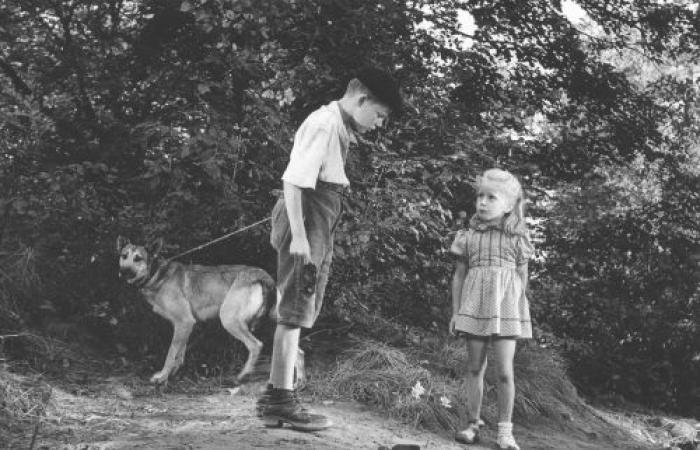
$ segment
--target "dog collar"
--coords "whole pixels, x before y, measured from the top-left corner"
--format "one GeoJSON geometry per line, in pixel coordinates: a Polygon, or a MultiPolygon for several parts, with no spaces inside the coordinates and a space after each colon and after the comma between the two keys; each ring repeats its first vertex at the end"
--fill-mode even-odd
{"type": "Polygon", "coordinates": [[[138,290],[143,288],[158,276],[161,270],[166,264],[162,264],[162,260],[158,257],[154,262],[152,269],[148,275],[148,276],[143,279],[144,280],[134,285],[138,290]]]}

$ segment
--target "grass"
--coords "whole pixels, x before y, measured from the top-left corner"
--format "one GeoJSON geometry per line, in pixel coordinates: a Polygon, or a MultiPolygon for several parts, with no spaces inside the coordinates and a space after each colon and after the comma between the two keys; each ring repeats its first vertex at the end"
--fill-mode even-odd
{"type": "MultiPolygon", "coordinates": [[[[564,361],[554,350],[540,347],[532,341],[519,342],[514,361],[516,396],[514,407],[514,417],[520,421],[543,416],[548,418],[570,420],[576,415],[586,414],[589,410],[568,378],[564,361]]],[[[436,340],[417,352],[429,359],[437,371],[457,381],[463,379],[467,358],[466,347],[463,341],[456,339],[436,340]]],[[[496,372],[492,362],[488,367],[485,379],[485,417],[497,415],[487,403],[495,403],[496,372]]],[[[489,352],[489,361],[493,361],[493,353],[489,352]]]]}
{"type": "Polygon", "coordinates": [[[52,390],[50,386],[36,379],[16,375],[8,371],[6,367],[1,367],[0,372],[0,442],[9,443],[19,436],[30,433],[35,437],[41,420],[45,416],[45,412],[51,398],[52,390]]]}
{"type": "Polygon", "coordinates": [[[443,385],[425,368],[416,363],[403,351],[375,341],[356,342],[355,347],[343,353],[343,361],[338,363],[336,369],[313,379],[308,388],[313,395],[326,398],[351,398],[374,406],[395,418],[418,425],[438,426],[444,428],[452,427],[455,419],[452,413],[440,405],[443,385]],[[421,395],[416,395],[413,388],[419,385],[425,390],[421,395]]]}
{"type": "Polygon", "coordinates": [[[34,250],[29,247],[22,247],[14,251],[0,252],[0,334],[8,334],[2,331],[21,327],[23,321],[21,315],[22,304],[33,299],[35,293],[39,291],[42,282],[36,270],[36,256],[34,250]]]}
{"type": "MultiPolygon", "coordinates": [[[[307,389],[316,398],[353,399],[373,406],[392,417],[432,431],[456,430],[465,424],[467,419],[464,373],[467,355],[464,343],[455,339],[426,339],[421,346],[397,348],[377,341],[354,339],[349,349],[339,355],[335,367],[326,372],[313,374],[307,389]],[[419,396],[413,389],[418,382],[425,390],[419,396]]],[[[565,366],[561,358],[550,349],[541,348],[532,344],[520,344],[515,359],[516,396],[514,408],[514,421],[521,424],[545,419],[549,422],[566,427],[574,426],[576,420],[588,423],[595,419],[589,408],[579,396],[567,376],[565,366]]],[[[493,425],[497,422],[495,370],[490,366],[486,373],[482,418],[493,425]]]]}

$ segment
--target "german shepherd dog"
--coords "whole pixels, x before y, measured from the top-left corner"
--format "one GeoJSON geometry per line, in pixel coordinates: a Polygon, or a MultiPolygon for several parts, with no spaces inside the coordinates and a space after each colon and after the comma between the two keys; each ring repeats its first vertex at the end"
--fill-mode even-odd
{"type": "MultiPolygon", "coordinates": [[[[267,315],[274,320],[275,314],[274,307],[276,288],[272,277],[263,269],[242,265],[229,265],[209,266],[184,264],[165,260],[159,256],[163,243],[162,239],[157,239],[145,246],[131,244],[128,239],[118,236],[116,246],[119,257],[119,277],[136,288],[157,314],[170,321],[173,326],[172,341],[163,368],[152,376],[150,382],[157,384],[166,384],[169,376],[177,371],[184,362],[186,344],[196,322],[218,318],[225,329],[244,344],[249,352],[247,361],[237,377],[237,382],[242,382],[254,369],[263,345],[252,333],[258,322],[267,315]]],[[[303,378],[303,353],[300,349],[295,365],[297,382],[303,378]]]]}

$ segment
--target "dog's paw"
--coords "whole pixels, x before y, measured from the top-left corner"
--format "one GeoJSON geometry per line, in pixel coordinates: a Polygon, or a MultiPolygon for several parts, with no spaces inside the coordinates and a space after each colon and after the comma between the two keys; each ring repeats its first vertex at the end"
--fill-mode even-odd
{"type": "Polygon", "coordinates": [[[168,377],[167,373],[162,372],[164,371],[158,371],[160,372],[156,372],[150,379],[150,382],[157,385],[163,385],[167,384],[168,377]]]}

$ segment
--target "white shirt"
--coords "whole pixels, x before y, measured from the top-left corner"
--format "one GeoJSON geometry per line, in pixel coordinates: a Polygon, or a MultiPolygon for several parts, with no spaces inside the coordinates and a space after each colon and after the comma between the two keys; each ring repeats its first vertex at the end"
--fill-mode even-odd
{"type": "Polygon", "coordinates": [[[304,121],[296,132],[288,166],[282,176],[282,180],[302,188],[310,188],[315,189],[317,180],[348,186],[350,183],[346,176],[344,166],[348,149],[351,142],[356,142],[354,135],[348,130],[342,119],[340,108],[336,100],[311,113],[304,121]]]}

